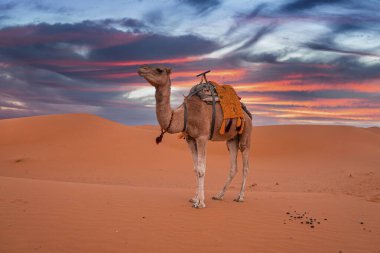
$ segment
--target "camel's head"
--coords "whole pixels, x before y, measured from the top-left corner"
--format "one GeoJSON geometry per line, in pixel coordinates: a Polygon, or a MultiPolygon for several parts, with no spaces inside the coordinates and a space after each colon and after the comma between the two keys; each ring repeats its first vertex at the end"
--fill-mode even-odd
{"type": "Polygon", "coordinates": [[[138,71],[138,74],[143,77],[153,86],[157,88],[157,87],[161,86],[166,85],[169,81],[171,70],[171,69],[167,67],[153,66],[143,65],[145,66],[140,67],[138,71]]]}

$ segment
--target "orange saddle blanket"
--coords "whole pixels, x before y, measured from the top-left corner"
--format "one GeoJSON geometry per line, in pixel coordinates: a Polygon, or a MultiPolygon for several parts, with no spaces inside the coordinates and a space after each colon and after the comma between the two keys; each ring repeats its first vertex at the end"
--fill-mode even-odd
{"type": "Polygon", "coordinates": [[[223,114],[223,122],[219,131],[222,136],[225,132],[226,120],[237,118],[236,126],[239,134],[243,133],[244,125],[245,121],[244,114],[240,101],[240,97],[236,93],[233,87],[229,85],[221,85],[213,81],[209,81],[215,86],[223,114]]]}

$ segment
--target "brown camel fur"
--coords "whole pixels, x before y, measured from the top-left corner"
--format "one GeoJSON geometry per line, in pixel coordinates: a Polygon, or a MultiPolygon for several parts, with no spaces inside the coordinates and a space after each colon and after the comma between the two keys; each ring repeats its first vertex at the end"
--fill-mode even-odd
{"type": "MultiPolygon", "coordinates": [[[[184,100],[186,104],[188,112],[187,125],[184,134],[192,155],[197,184],[195,197],[190,200],[196,208],[205,208],[204,187],[204,181],[206,166],[206,146],[210,133],[210,128],[212,116],[212,106],[205,103],[197,96],[193,96],[184,100]]],[[[176,109],[172,109],[170,105],[171,83],[170,77],[171,69],[166,67],[142,66],[138,71],[139,75],[145,78],[156,90],[155,94],[156,102],[156,114],[158,122],[162,129],[167,129],[167,133],[179,133],[183,131],[184,125],[184,108],[183,104],[176,109]]],[[[217,102],[215,125],[212,141],[226,141],[231,160],[229,176],[223,188],[217,195],[212,198],[215,200],[222,200],[226,191],[237,171],[237,155],[239,148],[242,153],[243,165],[243,177],[241,189],[239,194],[235,201],[240,202],[244,201],[244,194],[249,165],[250,138],[252,129],[252,122],[245,111],[245,126],[242,134],[239,135],[236,130],[236,119],[233,120],[230,130],[223,135],[219,135],[219,129],[222,124],[223,116],[221,106],[217,102]]]]}

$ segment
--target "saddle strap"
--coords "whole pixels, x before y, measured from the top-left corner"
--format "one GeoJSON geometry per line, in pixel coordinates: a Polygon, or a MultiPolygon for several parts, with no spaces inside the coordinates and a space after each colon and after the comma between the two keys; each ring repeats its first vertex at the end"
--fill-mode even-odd
{"type": "Polygon", "coordinates": [[[215,89],[213,88],[211,89],[212,101],[212,119],[210,129],[210,133],[209,140],[211,140],[212,139],[215,125],[216,110],[215,105],[216,104],[215,97],[215,93],[214,95],[215,89]]]}

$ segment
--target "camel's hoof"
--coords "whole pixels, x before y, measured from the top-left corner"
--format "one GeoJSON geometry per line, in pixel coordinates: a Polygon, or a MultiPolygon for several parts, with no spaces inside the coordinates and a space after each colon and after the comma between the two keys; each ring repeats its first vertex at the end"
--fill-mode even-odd
{"type": "Polygon", "coordinates": [[[214,196],[211,198],[214,200],[220,200],[218,201],[223,200],[223,197],[215,196],[214,196]]]}
{"type": "Polygon", "coordinates": [[[244,202],[244,199],[240,197],[237,198],[233,200],[236,202],[244,202]]]}
{"type": "Polygon", "coordinates": [[[205,208],[206,207],[205,203],[199,201],[195,203],[191,206],[194,208],[200,209],[201,208],[205,208]]]}

